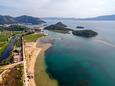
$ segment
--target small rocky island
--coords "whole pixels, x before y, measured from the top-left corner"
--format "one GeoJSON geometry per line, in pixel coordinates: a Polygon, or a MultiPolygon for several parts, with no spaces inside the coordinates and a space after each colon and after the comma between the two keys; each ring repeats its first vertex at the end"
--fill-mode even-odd
{"type": "Polygon", "coordinates": [[[80,26],[75,27],[79,29],[84,29],[86,27],[80,26]]]}
{"type": "Polygon", "coordinates": [[[92,30],[76,30],[72,31],[72,34],[75,35],[85,37],[93,37],[97,35],[98,35],[98,33],[92,30]]]}
{"type": "Polygon", "coordinates": [[[48,26],[45,28],[44,29],[56,32],[63,33],[69,33],[69,31],[74,31],[71,29],[67,28],[67,26],[61,22],[59,22],[53,25],[48,26]]]}

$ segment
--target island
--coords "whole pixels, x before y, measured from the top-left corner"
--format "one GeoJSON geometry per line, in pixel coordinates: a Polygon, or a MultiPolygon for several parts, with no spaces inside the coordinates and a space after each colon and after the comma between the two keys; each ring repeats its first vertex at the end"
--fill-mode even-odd
{"type": "Polygon", "coordinates": [[[72,34],[75,35],[85,37],[96,37],[94,36],[98,35],[98,33],[92,30],[76,30],[72,31],[72,34]]]}
{"type": "Polygon", "coordinates": [[[60,22],[56,23],[56,24],[45,27],[44,29],[56,32],[63,33],[69,33],[69,32],[74,30],[67,28],[67,26],[61,22],[60,22]]]}
{"type": "Polygon", "coordinates": [[[76,28],[82,29],[86,28],[82,26],[77,26],[76,28]]]}

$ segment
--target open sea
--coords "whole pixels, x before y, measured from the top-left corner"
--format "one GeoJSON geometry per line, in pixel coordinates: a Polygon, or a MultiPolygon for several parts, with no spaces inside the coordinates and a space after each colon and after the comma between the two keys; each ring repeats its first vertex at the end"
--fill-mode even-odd
{"type": "Polygon", "coordinates": [[[54,39],[53,46],[46,51],[45,56],[45,62],[47,66],[47,71],[51,78],[53,78],[52,77],[58,81],[59,85],[60,86],[115,86],[115,21],[85,21],[67,20],[44,20],[49,24],[54,24],[60,21],[67,25],[72,29],[76,29],[76,26],[83,26],[87,29],[91,29],[97,32],[98,32],[98,36],[91,38],[86,38],[75,36],[71,34],[65,34],[53,32],[48,31],[50,37],[54,39]]]}

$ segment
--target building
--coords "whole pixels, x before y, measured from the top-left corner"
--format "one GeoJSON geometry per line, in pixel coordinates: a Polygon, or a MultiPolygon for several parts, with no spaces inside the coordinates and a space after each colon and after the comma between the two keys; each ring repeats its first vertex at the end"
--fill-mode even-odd
{"type": "Polygon", "coordinates": [[[20,62],[21,60],[21,56],[18,54],[14,56],[14,63],[20,62]]]}
{"type": "MultiPolygon", "coordinates": [[[[14,50],[13,53],[13,62],[16,63],[21,61],[22,59],[21,55],[19,51],[21,49],[17,50],[14,50]]],[[[18,49],[18,48],[17,47],[17,49],[18,49]]]]}

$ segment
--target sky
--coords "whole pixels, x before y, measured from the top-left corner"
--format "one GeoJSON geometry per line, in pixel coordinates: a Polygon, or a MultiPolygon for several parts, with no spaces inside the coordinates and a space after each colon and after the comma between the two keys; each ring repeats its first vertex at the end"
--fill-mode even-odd
{"type": "Polygon", "coordinates": [[[83,18],[94,17],[102,15],[108,15],[115,14],[115,0],[0,0],[0,15],[7,15],[16,16],[25,15],[29,15],[37,17],[66,17],[83,18]]]}

